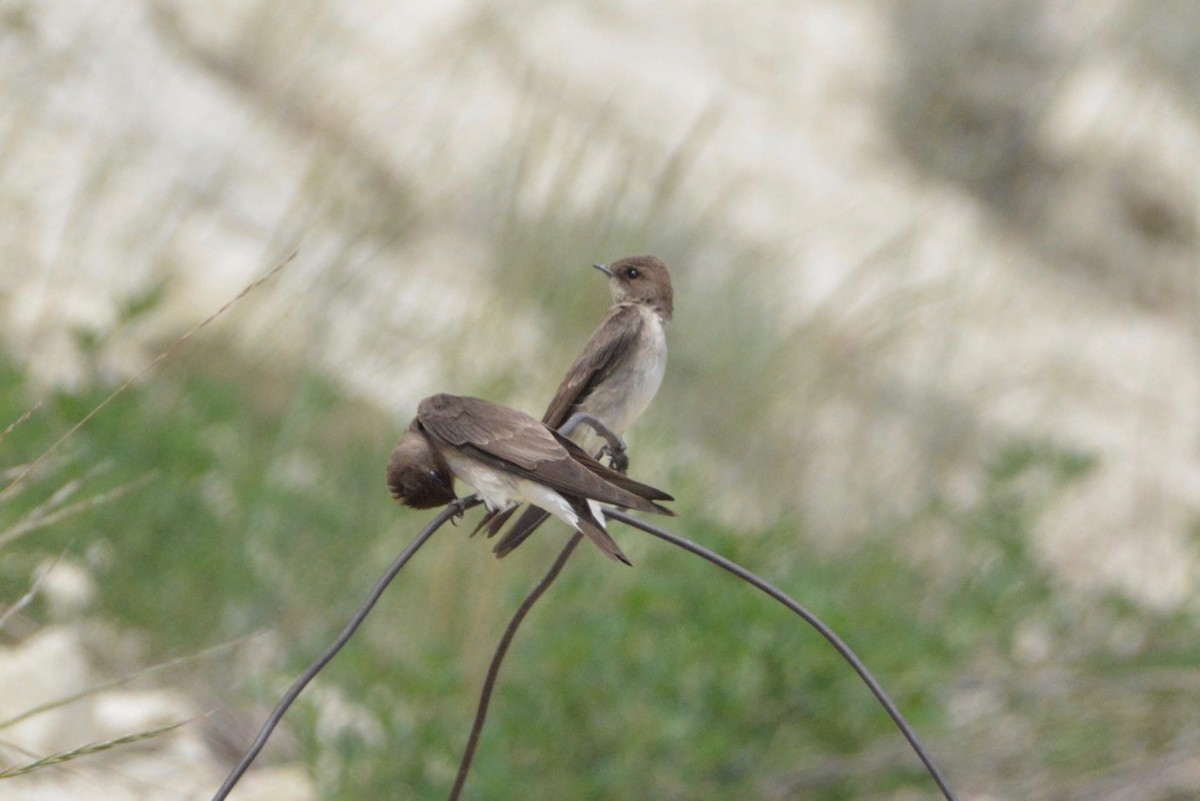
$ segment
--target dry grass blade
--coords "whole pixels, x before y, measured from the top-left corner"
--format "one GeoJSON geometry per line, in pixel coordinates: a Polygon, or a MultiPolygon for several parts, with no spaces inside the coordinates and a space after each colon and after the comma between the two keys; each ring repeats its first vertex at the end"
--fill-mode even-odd
{"type": "Polygon", "coordinates": [[[114,680],[95,685],[79,692],[33,707],[9,719],[0,721],[0,730],[11,727],[39,714],[68,705],[83,698],[95,695],[117,687],[123,686],[144,677],[179,666],[189,664],[239,646],[261,635],[257,634],[217,645],[190,655],[165,661],[114,680]]]}
{"type": "Polygon", "coordinates": [[[236,303],[278,273],[296,257],[298,251],[294,251],[268,272],[245,287],[234,297],[209,316],[182,335],[150,362],[147,366],[125,381],[49,446],[43,453],[26,466],[24,470],[0,492],[0,501],[12,492],[47,458],[110,403],[128,388],[172,355],[193,336],[223,314],[236,303]]]}
{"type": "Polygon", "coordinates": [[[104,492],[65,506],[58,506],[78,488],[80,481],[71,482],[61,488],[45,503],[32,510],[16,523],[0,534],[0,548],[34,531],[116,500],[147,483],[153,478],[155,474],[148,474],[140,478],[104,492]]]}
{"type": "Polygon", "coordinates": [[[55,754],[30,762],[0,771],[0,780],[27,774],[47,767],[63,764],[84,757],[122,746],[154,738],[187,724],[195,719],[188,719],[167,724],[140,732],[111,739],[87,744],[77,748],[55,754]]]}
{"type": "MultiPolygon", "coordinates": [[[[33,462],[23,462],[0,469],[0,481],[14,481],[18,477],[31,470],[33,462]]],[[[60,457],[52,460],[48,459],[42,460],[40,465],[41,479],[60,471],[68,462],[67,458],[60,457]]],[[[41,505],[44,506],[57,498],[61,499],[64,489],[73,483],[72,481],[64,481],[50,498],[41,505]]],[[[23,482],[16,486],[16,490],[7,497],[0,497],[0,503],[10,500],[27,489],[27,484],[23,482]]],[[[75,481],[87,478],[102,467],[98,465],[90,468],[88,472],[75,481]]]]}
{"type": "Polygon", "coordinates": [[[0,434],[1,441],[17,428],[23,424],[34,414],[41,408],[42,402],[38,401],[35,405],[25,412],[17,419],[6,427],[0,434]]]}
{"type": "Polygon", "coordinates": [[[0,614],[0,632],[4,629],[9,620],[27,606],[37,594],[44,581],[61,559],[65,552],[61,552],[37,577],[28,591],[11,606],[0,614]]]}

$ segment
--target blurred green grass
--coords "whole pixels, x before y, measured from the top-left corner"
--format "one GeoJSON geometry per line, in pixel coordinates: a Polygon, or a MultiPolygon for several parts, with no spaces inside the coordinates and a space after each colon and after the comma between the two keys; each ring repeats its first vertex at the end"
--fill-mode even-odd
{"type": "MultiPolygon", "coordinates": [[[[70,440],[60,458],[0,510],[3,527],[70,478],[83,477],[91,494],[151,474],[151,481],[122,499],[10,544],[0,562],[0,598],[17,598],[35,566],[64,548],[96,569],[101,589],[95,614],[142,633],[155,657],[181,656],[264,627],[276,631],[281,650],[267,671],[251,671],[239,656],[195,666],[189,679],[229,703],[273,704],[287,683],[338,631],[379,573],[427,517],[392,505],[381,472],[399,425],[381,412],[347,398],[321,376],[264,363],[245,364],[219,343],[194,349],[121,397],[70,440]]],[[[620,529],[636,567],[617,570],[585,547],[525,625],[505,667],[467,792],[468,798],[864,798],[928,793],[930,783],[865,688],[820,638],[770,601],[695,559],[620,529]]],[[[1169,747],[1196,725],[1168,683],[1142,697],[1158,714],[1131,709],[1124,687],[1200,659],[1195,616],[1181,612],[1156,618],[1111,598],[1071,603],[1029,552],[1029,529],[1040,509],[1091,467],[1089,457],[1035,442],[1013,440],[992,454],[984,493],[969,509],[934,499],[914,518],[832,550],[809,547],[802,520],[792,514],[753,536],[691,513],[696,487],[683,469],[671,476],[680,516],[668,525],[759,572],[822,616],[855,647],[929,743],[959,788],[1032,770],[1047,781],[1126,759],[1139,748],[1169,747]],[[955,545],[939,560],[906,557],[903,539],[937,526],[949,530],[955,545]],[[985,742],[1006,727],[1035,743],[1023,754],[982,755],[970,748],[972,730],[985,742]],[[1031,625],[1049,637],[1048,653],[1024,656],[1019,642],[1031,625]],[[989,700],[977,720],[962,720],[962,699],[986,690],[989,700]]],[[[341,714],[307,696],[287,721],[326,798],[443,797],[452,779],[490,652],[507,617],[565,539],[562,529],[547,530],[513,557],[497,563],[484,542],[467,540],[468,523],[442,531],[401,576],[362,631],[319,679],[320,693],[341,695],[341,714]]],[[[58,393],[3,442],[7,465],[28,461],[109,391],[99,383],[82,391],[58,393]]],[[[17,419],[35,395],[11,360],[0,361],[0,419],[17,419]]]]}

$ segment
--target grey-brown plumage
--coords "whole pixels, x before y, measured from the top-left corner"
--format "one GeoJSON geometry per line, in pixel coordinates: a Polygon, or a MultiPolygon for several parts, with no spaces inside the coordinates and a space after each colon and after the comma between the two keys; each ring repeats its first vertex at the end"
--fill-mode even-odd
{"type": "Polygon", "coordinates": [[[670,515],[674,513],[654,502],[673,500],[667,493],[635,481],[599,463],[576,444],[526,414],[476,398],[439,394],[422,400],[416,418],[397,444],[389,463],[388,485],[396,499],[407,505],[422,508],[454,500],[453,481],[454,476],[474,487],[491,511],[499,511],[527,502],[559,517],[589,537],[608,557],[630,563],[607,532],[599,504],[670,515]]]}
{"type": "MultiPolygon", "coordinates": [[[[650,255],[622,259],[610,265],[594,265],[610,277],[610,289],[614,302],[561,383],[541,420],[555,430],[577,413],[591,414],[618,435],[623,434],[648,406],[661,384],[667,357],[665,326],[673,314],[673,292],[667,265],[650,255]]],[[[503,557],[526,539],[548,517],[542,510],[528,508],[498,542],[494,549],[498,557],[503,557]]],[[[591,429],[583,425],[570,436],[590,454],[598,456],[604,441],[591,429]]],[[[516,508],[486,515],[478,528],[486,528],[489,538],[501,530],[516,508]]]]}
{"type": "Polygon", "coordinates": [[[412,508],[423,509],[443,506],[457,499],[453,486],[453,473],[438,451],[431,448],[421,429],[419,419],[414,419],[394,448],[387,469],[387,482],[389,490],[395,499],[412,508]]]}

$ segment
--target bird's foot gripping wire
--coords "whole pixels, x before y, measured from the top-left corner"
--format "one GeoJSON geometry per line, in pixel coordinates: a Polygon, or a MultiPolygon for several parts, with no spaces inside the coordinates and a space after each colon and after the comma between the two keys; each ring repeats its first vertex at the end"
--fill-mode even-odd
{"type": "Polygon", "coordinates": [[[446,508],[452,512],[451,522],[456,525],[458,520],[464,517],[466,511],[478,503],[478,497],[473,494],[462,498],[457,498],[448,504],[446,508]]]}
{"type": "Polygon", "coordinates": [[[586,424],[607,441],[607,445],[601,450],[601,455],[607,455],[609,459],[609,466],[614,470],[624,474],[628,468],[629,460],[626,452],[627,447],[622,437],[594,416],[580,411],[567,420],[558,430],[564,436],[570,436],[579,425],[586,424]]]}
{"type": "Polygon", "coordinates": [[[606,445],[603,449],[601,455],[607,455],[610,468],[624,475],[627,471],[629,463],[629,458],[627,453],[624,449],[614,450],[611,445],[606,445]]]}

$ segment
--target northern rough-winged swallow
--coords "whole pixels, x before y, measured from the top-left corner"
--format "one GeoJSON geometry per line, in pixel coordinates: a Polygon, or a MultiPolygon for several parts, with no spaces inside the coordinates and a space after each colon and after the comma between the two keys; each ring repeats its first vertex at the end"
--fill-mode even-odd
{"type": "MultiPolygon", "coordinates": [[[[590,415],[621,436],[645,410],[659,389],[666,368],[667,352],[665,328],[673,313],[673,292],[666,264],[651,255],[625,258],[608,265],[593,265],[609,276],[613,303],[557,390],[541,421],[556,430],[578,412],[590,415]]],[[[542,509],[528,508],[493,548],[498,557],[503,557],[526,539],[548,517],[542,509]]],[[[579,426],[570,437],[592,455],[598,457],[605,441],[589,426],[579,426]]],[[[516,507],[486,515],[476,530],[486,528],[489,537],[500,531],[516,507]]]]}
{"type": "Polygon", "coordinates": [[[525,413],[475,398],[438,394],[421,401],[416,418],[396,445],[388,466],[387,483],[395,499],[413,508],[429,508],[455,501],[454,476],[475,488],[490,510],[501,511],[526,502],[555,515],[587,536],[609,557],[629,565],[629,561],[606,530],[600,504],[671,515],[672,511],[653,502],[673,500],[669,494],[633,480],[599,463],[578,445],[525,413]]]}

